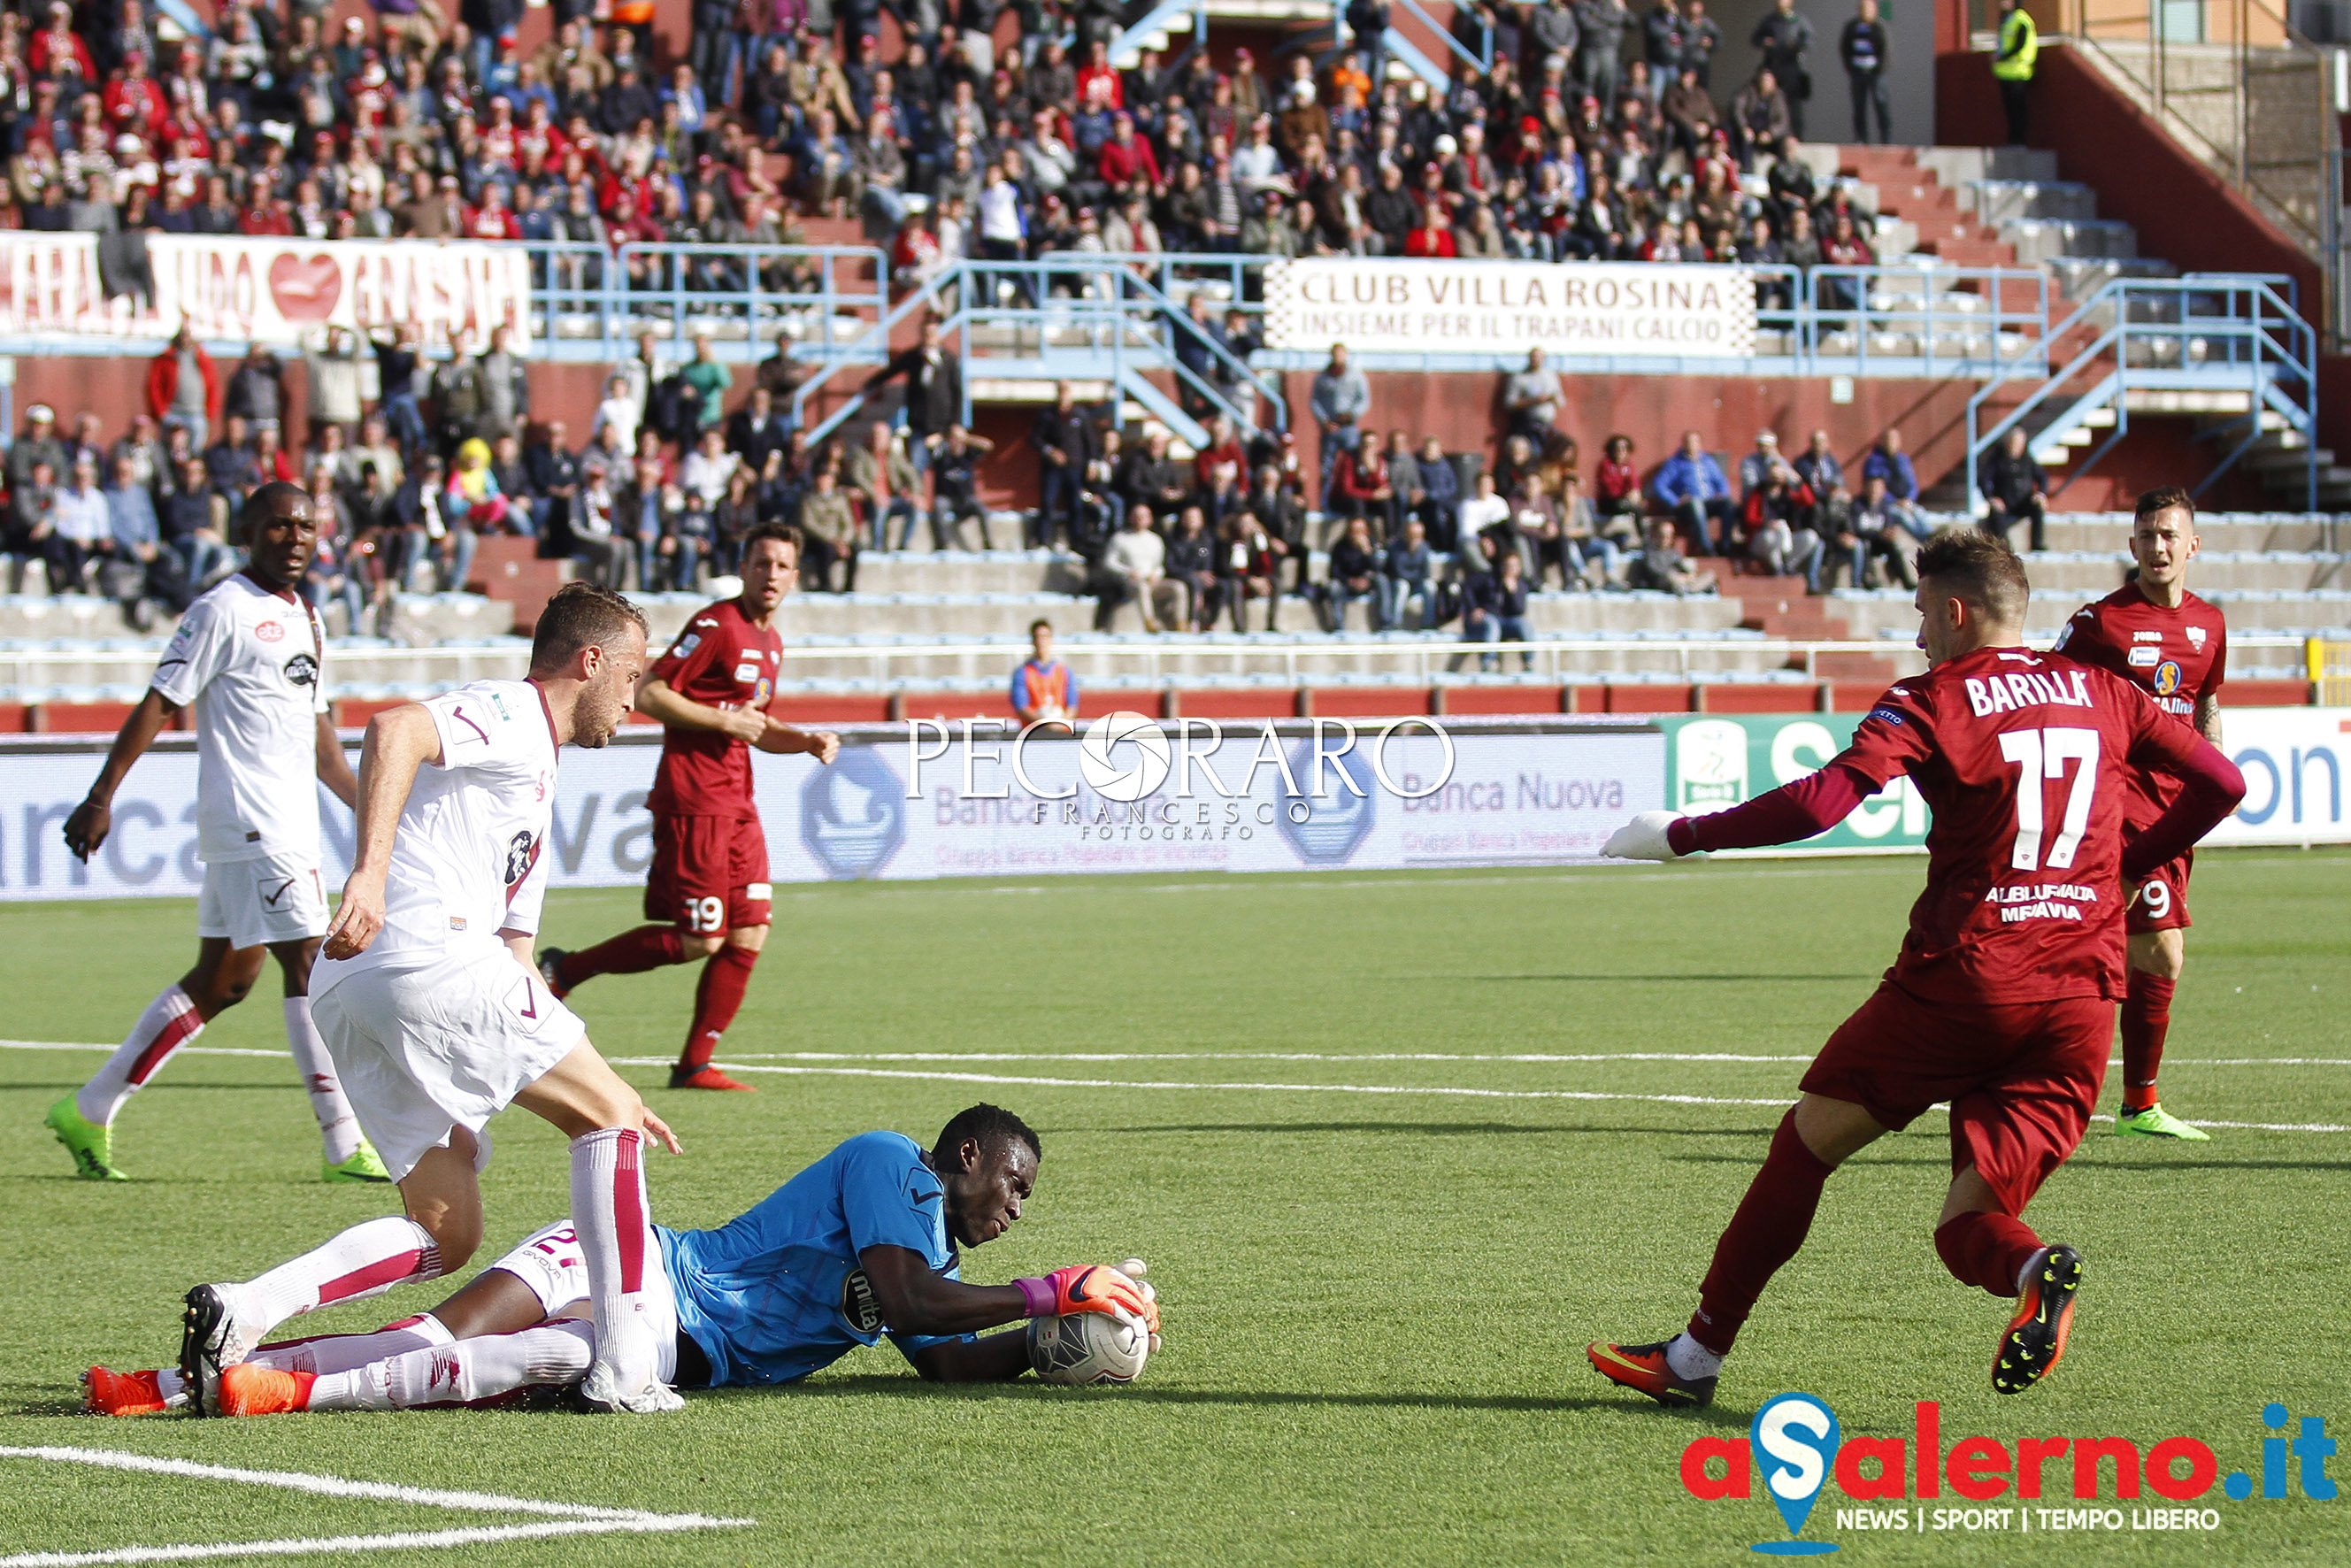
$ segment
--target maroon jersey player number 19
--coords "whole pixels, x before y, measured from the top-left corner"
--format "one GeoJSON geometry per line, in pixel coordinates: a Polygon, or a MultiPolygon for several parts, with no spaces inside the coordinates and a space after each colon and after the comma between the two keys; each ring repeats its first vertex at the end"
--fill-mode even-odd
{"type": "Polygon", "coordinates": [[[559,998],[597,975],[637,972],[695,959],[705,960],[693,1017],[670,1086],[725,1090],[747,1089],[712,1063],[716,1046],[739,1008],[769,925],[770,891],[767,847],[754,795],[749,749],[810,753],[828,765],[839,752],[837,736],[787,726],[767,714],[782,668],[782,642],[772,621],[796,582],[800,543],[797,529],[764,524],[745,538],[741,595],[699,610],[650,671],[637,695],[638,707],[665,726],[662,758],[648,805],[653,818],[653,849],[643,909],[648,923],[580,952],[545,948],[541,970],[559,998]]]}

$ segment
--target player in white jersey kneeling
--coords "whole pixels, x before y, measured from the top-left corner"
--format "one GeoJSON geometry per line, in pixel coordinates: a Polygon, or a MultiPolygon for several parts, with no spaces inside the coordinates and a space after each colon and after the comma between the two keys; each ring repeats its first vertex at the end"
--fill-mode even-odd
{"type": "Polygon", "coordinates": [[[218,1014],[245,998],[273,955],[283,971],[285,1030],[321,1128],[326,1181],[384,1182],[390,1178],[354,1121],[312,1019],[308,990],[328,912],[319,874],[319,825],[315,779],[350,806],[354,781],[328,712],[324,639],[318,617],[298,591],[318,541],[310,498],[299,486],[276,482],[255,490],[240,517],[248,563],[192,603],[162,658],[149,691],[120,728],[97,781],[63,827],[68,849],[86,862],[110,837],[113,798],[131,768],[176,713],[193,706],[199,747],[197,851],[205,866],[199,904],[200,954],[193,968],[153,999],[96,1077],[50,1107],[47,1121],[85,1179],[127,1180],[113,1160],[111,1124],[127,1101],[218,1014]]]}
{"type": "Polygon", "coordinates": [[[461,1268],[479,1245],[484,1223],[477,1174],[489,1158],[486,1122],[510,1103],[538,1113],[569,1137],[571,1211],[601,1333],[582,1396],[605,1409],[672,1410],[682,1403],[659,1376],[647,1270],[658,1271],[640,1157],[648,1133],[675,1152],[675,1139],[589,1043],[580,1020],[549,992],[534,964],[559,746],[603,747],[626,714],[646,662],[644,618],[618,593],[575,582],[550,600],[537,623],[528,680],[481,682],[379,714],[369,725],[358,778],[358,852],[317,968],[315,1006],[321,1032],[360,1122],[402,1189],[407,1216],[370,1221],[246,1283],[199,1285],[187,1294],[179,1367],[200,1414],[212,1406],[221,1367],[241,1362],[279,1322],[332,1302],[361,1299],[461,1268]]]}

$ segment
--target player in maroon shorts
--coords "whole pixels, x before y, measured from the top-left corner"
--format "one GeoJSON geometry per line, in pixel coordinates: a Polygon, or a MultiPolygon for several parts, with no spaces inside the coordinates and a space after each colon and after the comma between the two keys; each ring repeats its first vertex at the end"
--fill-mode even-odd
{"type": "Polygon", "coordinates": [[[1590,1345],[1586,1354],[1604,1375],[1672,1406],[1708,1404],[1724,1358],[1770,1278],[1800,1249],[1831,1172],[1861,1147],[1948,1102],[1953,1173],[1934,1244],[1954,1277],[2018,1303],[1992,1358],[1994,1389],[2013,1394],[2043,1377],[2062,1357],[2084,1261],[2074,1248],[2046,1244],[2019,1218],[2038,1188],[2078,1144],[2097,1103],[2124,974],[2122,883],[2175,857],[2234,808],[2244,789],[2236,768],[2211,745],[2164,716],[2141,690],[2102,671],[2022,647],[2028,588],[2022,565],[2003,542],[1974,530],[1950,530],[1929,542],[1917,562],[1927,674],[1892,685],[1856,729],[1852,745],[1817,773],[1717,815],[1643,812],[1613,837],[1603,852],[1640,861],[1799,841],[1832,826],[1895,776],[1907,773],[1932,810],[1928,878],[1897,959],[1873,997],[1833,1035],[1801,1082],[1802,1097],[1778,1125],[1766,1159],[1719,1243],[1687,1330],[1667,1343],[1590,1345]],[[2155,764],[2179,776],[2184,788],[2165,816],[2125,848],[2123,830],[2133,768],[2155,764]]]}
{"type": "Polygon", "coordinates": [[[653,817],[653,857],[644,899],[647,924],[579,952],[543,947],[539,963],[546,984],[559,998],[598,975],[638,972],[696,959],[705,960],[691,1027],[670,1087],[749,1091],[710,1063],[717,1043],[737,1012],[770,924],[768,852],[752,789],[749,747],[774,753],[810,753],[829,765],[839,753],[838,736],[786,726],[768,715],[783,649],[772,618],[795,584],[800,543],[797,528],[761,524],[744,540],[741,595],[700,610],[640,685],[635,706],[667,727],[655,786],[646,803],[653,817]]]}
{"type": "MultiPolygon", "coordinates": [[[[2218,698],[2226,671],[2226,626],[2221,612],[2186,591],[2187,567],[2199,548],[2192,500],[2183,489],[2168,486],[2142,493],[2136,505],[2131,547],[2138,570],[2135,582],[2074,613],[2055,644],[2065,656],[2100,667],[2150,692],[2157,705],[2218,746],[2222,738],[2218,698]]],[[[2186,900],[2193,851],[2149,872],[2126,909],[2129,984],[2119,1013],[2124,1068],[2117,1134],[2207,1142],[2210,1134],[2166,1112],[2159,1102],[2157,1082],[2176,984],[2184,964],[2184,931],[2191,923],[2186,900]]],[[[2126,821],[2134,832],[2157,820],[2179,793],[2179,780],[2159,770],[2135,774],[2126,821]]]]}

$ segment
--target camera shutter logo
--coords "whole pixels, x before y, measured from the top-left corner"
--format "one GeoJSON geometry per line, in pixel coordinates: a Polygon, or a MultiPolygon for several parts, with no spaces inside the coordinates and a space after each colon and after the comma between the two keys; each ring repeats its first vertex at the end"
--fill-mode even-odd
{"type": "Polygon", "coordinates": [[[1171,767],[1171,753],[1165,735],[1156,721],[1129,709],[1104,714],[1086,727],[1081,740],[1079,765],[1087,786],[1106,800],[1125,804],[1138,801],[1155,792],[1165,781],[1171,767]],[[1128,743],[1133,748],[1122,755],[1116,747],[1128,743]]]}

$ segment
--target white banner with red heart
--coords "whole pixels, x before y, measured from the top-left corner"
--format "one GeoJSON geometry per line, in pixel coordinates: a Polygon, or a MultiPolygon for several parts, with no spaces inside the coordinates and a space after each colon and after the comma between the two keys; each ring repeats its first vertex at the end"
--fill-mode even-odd
{"type": "Polygon", "coordinates": [[[0,234],[0,338],[169,340],[184,321],[203,340],[295,346],[317,329],[329,324],[362,330],[415,321],[428,344],[443,344],[453,328],[462,332],[468,351],[484,350],[496,326],[510,326],[517,349],[529,340],[529,264],[524,246],[486,242],[319,242],[277,238],[150,235],[146,247],[155,289],[152,300],[107,295],[96,235],[20,232],[0,234]]]}

